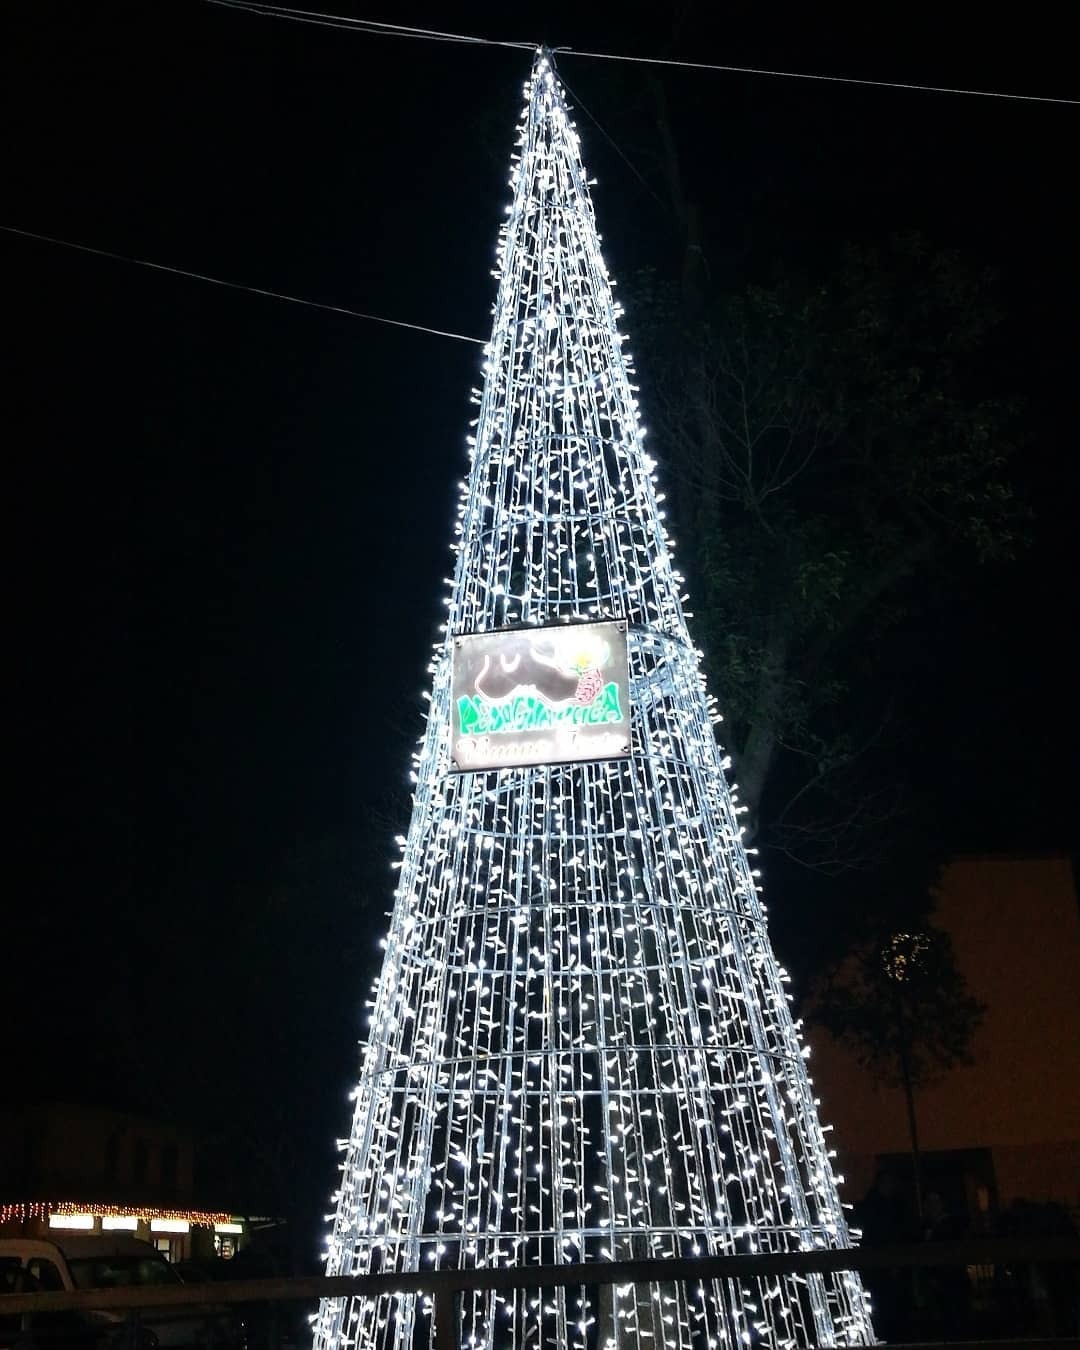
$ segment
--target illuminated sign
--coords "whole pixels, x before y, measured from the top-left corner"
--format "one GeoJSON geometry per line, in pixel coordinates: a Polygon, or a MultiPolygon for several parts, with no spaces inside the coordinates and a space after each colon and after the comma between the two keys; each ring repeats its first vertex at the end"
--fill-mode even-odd
{"type": "Polygon", "coordinates": [[[49,1218],[49,1229],[90,1230],[94,1229],[95,1216],[88,1213],[80,1213],[62,1214],[52,1213],[49,1218]]]}
{"type": "Polygon", "coordinates": [[[506,767],[629,757],[630,751],[629,688],[625,623],[605,622],[497,631],[458,638],[454,641],[451,701],[451,768],[464,772],[506,767]]]}

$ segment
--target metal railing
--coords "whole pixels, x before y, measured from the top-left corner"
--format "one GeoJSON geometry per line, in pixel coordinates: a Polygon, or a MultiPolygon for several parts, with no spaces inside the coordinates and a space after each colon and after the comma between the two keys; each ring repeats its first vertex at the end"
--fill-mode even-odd
{"type": "MultiPolygon", "coordinates": [[[[303,1302],[360,1295],[420,1293],[432,1297],[434,1317],[432,1350],[458,1350],[458,1299],[463,1292],[660,1283],[849,1271],[918,1270],[948,1267],[1036,1267],[1074,1265],[1080,1273],[1080,1239],[1017,1239],[985,1238],[948,1242],[794,1252],[474,1269],[448,1269],[352,1276],[268,1278],[183,1285],[0,1295],[0,1317],[66,1311],[124,1311],[136,1319],[143,1311],[303,1302]]],[[[991,1346],[1004,1350],[1035,1346],[1080,1350],[1080,1335],[1061,1338],[1034,1337],[922,1342],[918,1345],[991,1346]]]]}

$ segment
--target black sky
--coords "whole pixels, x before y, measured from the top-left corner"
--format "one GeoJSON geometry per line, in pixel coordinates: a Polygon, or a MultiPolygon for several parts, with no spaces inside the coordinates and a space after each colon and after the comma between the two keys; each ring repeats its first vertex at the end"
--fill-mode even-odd
{"type": "MultiPolygon", "coordinates": [[[[311,1141],[340,1133],[362,1002],[393,880],[364,907],[348,890],[378,813],[403,794],[429,644],[434,640],[478,350],[458,342],[391,330],[1,234],[9,564],[9,784],[15,794],[5,945],[10,1007],[35,1009],[16,1091],[121,1098],[176,1111],[188,1085],[242,1115],[275,1055],[304,1062],[285,1094],[289,1129],[311,1141]],[[315,892],[308,924],[281,918],[281,893],[315,892]],[[373,705],[380,690],[401,701],[389,722],[373,705]]],[[[527,52],[383,39],[283,23],[200,4],[23,3],[6,6],[0,45],[5,98],[4,223],[283,292],[485,337],[495,285],[490,272],[527,52]]],[[[685,72],[663,73],[686,174],[707,212],[713,256],[734,282],[766,274],[772,259],[811,260],[834,243],[914,227],[999,269],[1006,324],[993,358],[1002,387],[1025,398],[1027,439],[1016,474],[1035,511],[1031,547],[1011,569],[983,573],[929,621],[917,659],[925,772],[938,783],[943,834],[954,849],[1073,849],[1075,583],[1076,108],[685,72]]],[[[1077,96],[1063,22],[1052,7],[1029,7],[992,29],[981,6],[919,8],[688,7],[681,21],[658,7],[364,5],[339,0],[344,13],[581,48],[685,55],[728,63],[1077,96]]],[[[579,121],[612,272],[677,267],[679,250],[666,215],[584,116],[579,121]]],[[[643,72],[563,56],[565,81],[633,159],[643,72]]],[[[301,1162],[321,1179],[324,1157],[306,1143],[301,1162]]]]}

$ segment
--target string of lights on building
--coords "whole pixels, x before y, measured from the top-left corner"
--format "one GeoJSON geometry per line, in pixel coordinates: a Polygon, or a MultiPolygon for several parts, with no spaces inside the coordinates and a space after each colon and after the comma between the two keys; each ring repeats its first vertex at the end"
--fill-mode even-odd
{"type": "Polygon", "coordinates": [[[92,1228],[96,1220],[101,1220],[105,1227],[134,1229],[138,1223],[184,1225],[183,1232],[189,1227],[214,1228],[218,1232],[237,1233],[242,1229],[230,1212],[210,1212],[188,1209],[171,1209],[78,1202],[27,1201],[0,1204],[0,1226],[10,1223],[24,1223],[34,1220],[48,1221],[52,1227],[92,1228]]]}
{"type": "MultiPolygon", "coordinates": [[[[851,1244],[798,1031],[775,957],[714,728],[720,717],[703,684],[638,405],[573,124],[548,54],[539,52],[528,83],[496,271],[499,286],[458,519],[446,624],[432,660],[429,720],[414,763],[414,802],[369,1028],[328,1242],[328,1274],[842,1248],[851,1244]],[[603,721],[608,734],[624,713],[610,649],[625,634],[626,728],[592,758],[573,759],[579,723],[603,721]],[[454,665],[478,633],[517,641],[513,656],[485,654],[473,700],[459,699],[454,665]],[[520,672],[533,657],[579,675],[564,701],[591,710],[567,719],[520,672]],[[566,665],[553,625],[607,625],[593,656],[566,665]],[[549,726],[559,753],[540,763],[534,726],[549,726]],[[466,714],[485,734],[453,739],[466,714]]],[[[874,1342],[865,1296],[855,1273],[618,1288],[465,1294],[459,1344],[473,1346],[652,1347],[862,1345],[874,1342]]],[[[316,1319],[316,1350],[363,1350],[423,1344],[432,1309],[420,1295],[325,1300],[316,1319]]]]}

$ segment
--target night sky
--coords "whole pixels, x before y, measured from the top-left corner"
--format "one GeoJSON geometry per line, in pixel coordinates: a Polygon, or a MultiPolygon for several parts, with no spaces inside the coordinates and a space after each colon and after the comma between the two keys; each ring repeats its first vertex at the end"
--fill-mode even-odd
{"type": "MultiPolygon", "coordinates": [[[[320,1213],[333,1178],[327,1144],[343,1131],[363,1009],[392,888],[390,837],[407,824],[407,762],[437,626],[478,348],[363,322],[1,234],[7,543],[9,787],[14,793],[2,953],[9,1026],[18,1032],[9,1092],[116,1103],[183,1117],[220,1142],[213,1203],[320,1213]],[[223,1168],[219,1158],[256,1136],[283,1149],[277,1182],[223,1168]]],[[[486,338],[495,283],[490,271],[528,52],[362,36],[200,5],[19,2],[5,6],[0,43],[6,126],[2,223],[318,301],[486,338]]],[[[871,241],[910,227],[998,269],[1005,325],[988,359],[1000,387],[1025,399],[1024,443],[1013,473],[1033,512],[1030,545],[1014,565],[978,571],[915,634],[919,749],[946,845],[955,851],[1073,850],[1076,840],[1075,628],[1077,108],[671,70],[663,79],[689,187],[705,208],[710,254],[722,285],[765,277],[776,258],[801,265],[844,239],[871,241]]],[[[1056,10],[1027,7],[1021,28],[987,29],[982,7],[962,6],[946,32],[940,7],[729,6],[676,11],[569,5],[371,7],[340,0],[339,12],[552,45],[1077,97],[1056,10]]],[[[670,218],[585,115],[578,115],[608,261],[616,278],[647,265],[677,275],[681,248],[670,218]]],[[[663,182],[640,142],[644,70],[566,56],[557,59],[566,82],[662,198],[663,182]]]]}

